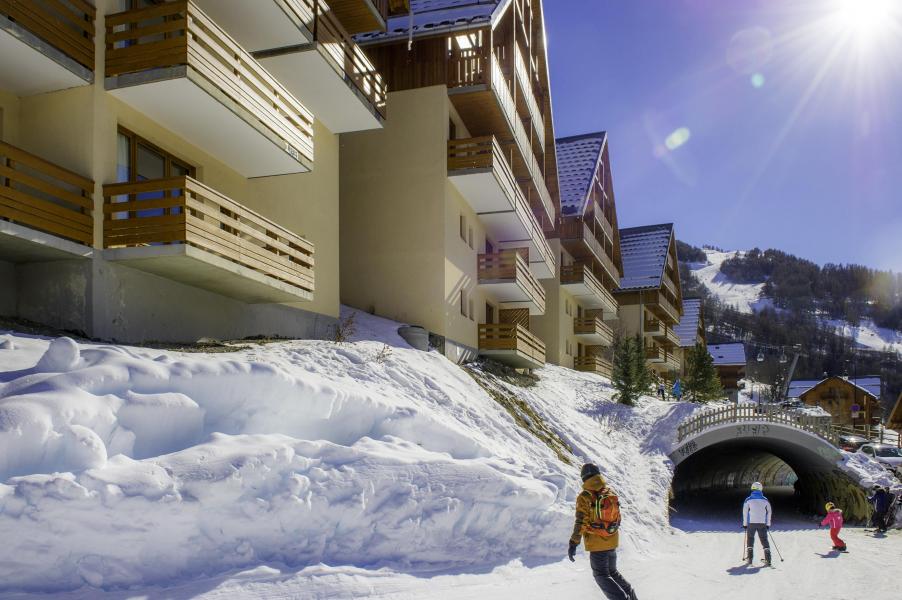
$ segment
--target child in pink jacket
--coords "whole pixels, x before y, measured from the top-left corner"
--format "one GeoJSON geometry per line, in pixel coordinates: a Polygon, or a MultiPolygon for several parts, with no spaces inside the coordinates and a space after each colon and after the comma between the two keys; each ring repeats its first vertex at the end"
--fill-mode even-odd
{"type": "Polygon", "coordinates": [[[825,506],[827,513],[820,525],[829,525],[831,539],[834,545],[832,549],[842,552],[847,551],[845,542],[839,537],[839,533],[843,525],[842,509],[836,508],[832,502],[828,502],[825,506]]]}

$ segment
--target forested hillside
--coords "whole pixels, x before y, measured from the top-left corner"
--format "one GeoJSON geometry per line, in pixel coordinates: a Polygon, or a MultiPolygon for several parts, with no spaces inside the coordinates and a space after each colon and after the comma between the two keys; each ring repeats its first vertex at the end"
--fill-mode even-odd
{"type": "Polygon", "coordinates": [[[703,299],[709,344],[743,340],[747,343],[751,374],[761,381],[774,382],[786,375],[786,363],[779,363],[780,354],[791,356],[798,349],[801,353],[795,378],[817,378],[825,375],[881,375],[885,383],[884,404],[893,403],[902,389],[902,357],[896,351],[855,347],[851,338],[838,334],[835,324],[827,319],[842,319],[856,326],[862,318],[868,318],[881,327],[902,330],[902,276],[857,265],[827,265],[823,267],[778,250],[753,250],[724,261],[719,269],[722,277],[736,284],[763,284],[761,295],[771,300],[758,310],[743,312],[723,302],[694,275],[690,266],[705,262],[705,250],[678,241],[678,250],[684,298],[699,297],[703,299]],[[759,353],[765,360],[757,361],[759,353]]]}

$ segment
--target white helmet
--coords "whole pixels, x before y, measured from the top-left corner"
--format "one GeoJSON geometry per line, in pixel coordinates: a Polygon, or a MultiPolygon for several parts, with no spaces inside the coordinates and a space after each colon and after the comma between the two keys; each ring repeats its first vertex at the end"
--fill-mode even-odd
{"type": "Polygon", "coordinates": [[[763,485],[759,482],[755,481],[751,486],[751,490],[754,491],[763,491],[763,485]]]}

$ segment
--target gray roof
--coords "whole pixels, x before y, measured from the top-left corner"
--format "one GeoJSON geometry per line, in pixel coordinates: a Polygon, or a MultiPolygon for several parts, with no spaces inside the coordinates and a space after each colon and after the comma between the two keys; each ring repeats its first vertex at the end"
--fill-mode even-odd
{"type": "Polygon", "coordinates": [[[606,135],[605,131],[588,134],[563,138],[556,140],[556,148],[561,207],[561,214],[566,215],[580,215],[584,212],[586,199],[588,195],[593,177],[604,146],[606,135]]]}
{"type": "MultiPolygon", "coordinates": [[[[456,30],[472,29],[491,24],[496,9],[507,4],[510,0],[410,0],[413,28],[413,36],[418,37],[456,30]]],[[[391,41],[409,38],[411,15],[405,15],[389,18],[385,32],[376,31],[355,35],[355,40],[362,44],[391,41]]]]}
{"type": "Polygon", "coordinates": [[[627,291],[647,289],[658,289],[662,284],[668,251],[673,233],[673,223],[620,229],[620,243],[623,266],[623,276],[621,280],[619,291],[627,291]]]}
{"type": "MultiPolygon", "coordinates": [[[[877,398],[881,397],[881,377],[869,376],[868,377],[848,378],[851,383],[863,391],[868,393],[877,398]]],[[[798,398],[804,393],[821,383],[834,377],[827,377],[829,378],[814,380],[794,380],[790,382],[788,389],[788,398],[798,398]]]]}
{"type": "Polygon", "coordinates": [[[694,347],[696,343],[702,304],[701,299],[683,299],[683,315],[678,325],[674,326],[674,332],[680,337],[680,347],[694,347]]]}
{"type": "Polygon", "coordinates": [[[747,362],[745,351],[744,344],[740,343],[731,343],[727,344],[708,345],[708,350],[714,360],[714,366],[746,366],[747,362]]]}

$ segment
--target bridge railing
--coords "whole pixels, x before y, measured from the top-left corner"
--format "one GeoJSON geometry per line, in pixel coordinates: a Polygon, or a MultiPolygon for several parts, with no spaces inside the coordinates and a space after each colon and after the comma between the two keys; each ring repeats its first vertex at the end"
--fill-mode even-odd
{"type": "Polygon", "coordinates": [[[678,426],[678,443],[713,427],[726,424],[749,422],[765,422],[790,426],[816,435],[834,445],[838,444],[838,434],[831,424],[830,417],[813,416],[773,405],[733,404],[708,409],[689,418],[678,426]]]}
{"type": "Polygon", "coordinates": [[[898,432],[879,426],[873,425],[834,425],[834,429],[838,435],[853,435],[863,437],[873,442],[880,443],[902,447],[902,435],[898,432]]]}

